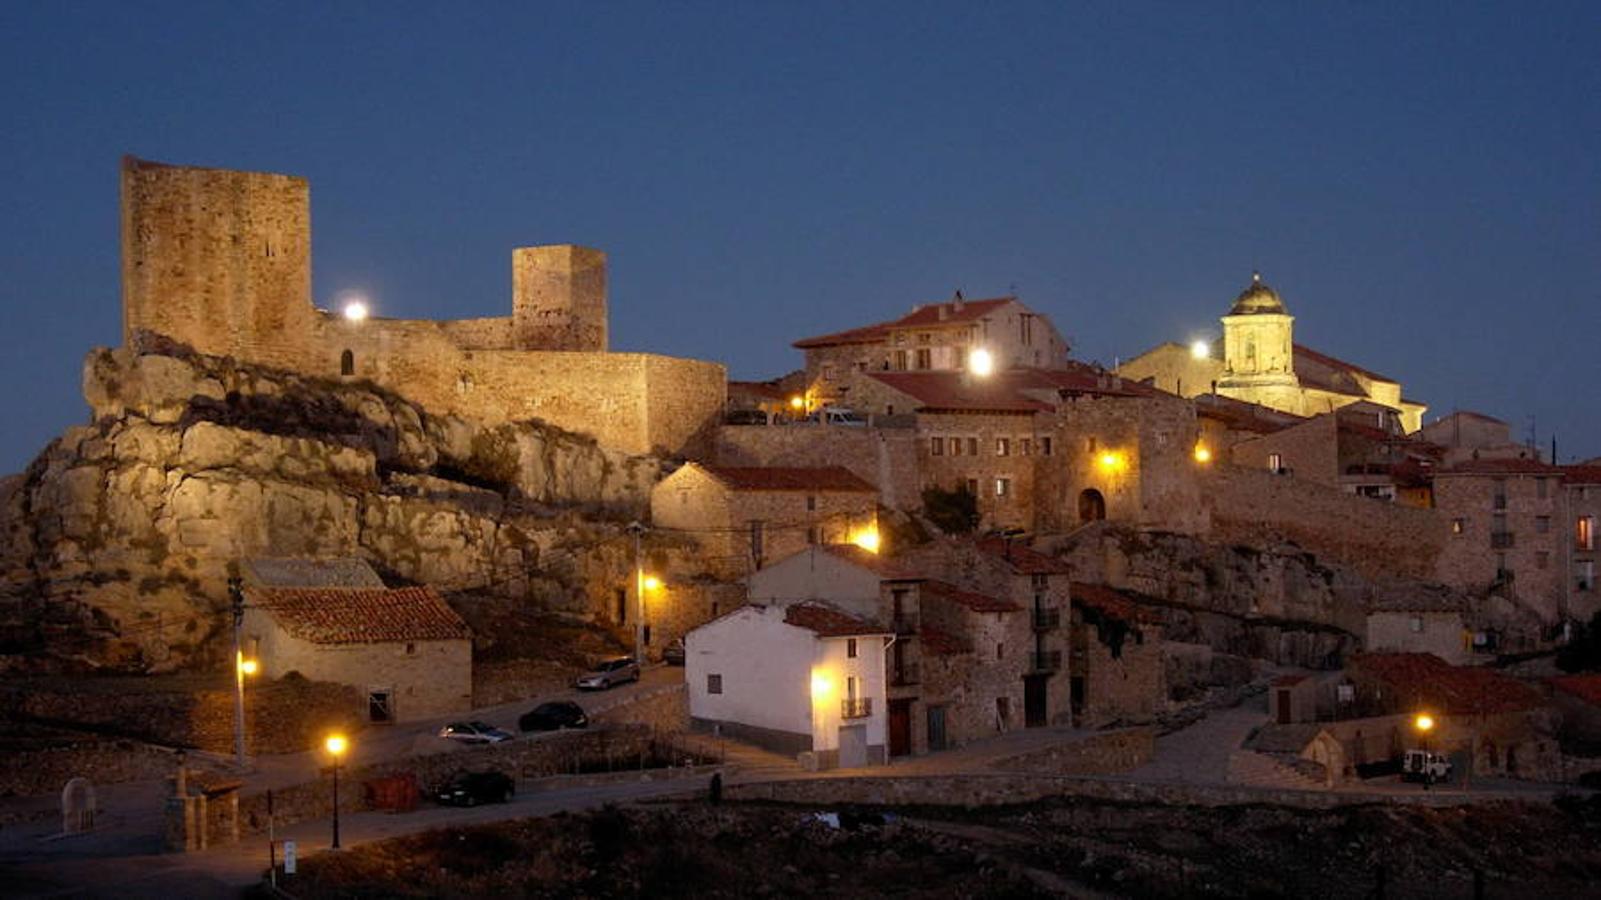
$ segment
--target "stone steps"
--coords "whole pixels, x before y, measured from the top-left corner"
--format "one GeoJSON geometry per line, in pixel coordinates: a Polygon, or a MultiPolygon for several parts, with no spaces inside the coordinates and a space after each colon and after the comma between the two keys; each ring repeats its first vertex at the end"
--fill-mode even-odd
{"type": "Polygon", "coordinates": [[[1228,783],[1257,787],[1292,790],[1326,790],[1327,786],[1321,779],[1317,779],[1271,756],[1248,750],[1236,750],[1229,756],[1228,783]]]}

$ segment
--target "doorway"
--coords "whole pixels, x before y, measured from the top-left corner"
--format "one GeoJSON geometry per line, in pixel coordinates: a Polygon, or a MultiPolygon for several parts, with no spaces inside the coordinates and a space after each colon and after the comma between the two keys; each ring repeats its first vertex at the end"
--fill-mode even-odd
{"type": "Polygon", "coordinates": [[[839,729],[839,767],[844,768],[863,767],[867,765],[867,731],[865,725],[844,726],[839,729]]]}
{"type": "Polygon", "coordinates": [[[905,756],[912,754],[911,711],[913,699],[896,699],[889,702],[888,713],[888,752],[891,757],[905,756]]]}
{"type": "Polygon", "coordinates": [[[1070,677],[1070,708],[1075,725],[1084,714],[1085,708],[1086,689],[1084,676],[1075,675],[1070,677]]]}
{"type": "Polygon", "coordinates": [[[1048,675],[1032,675],[1024,677],[1024,705],[1025,727],[1040,727],[1047,724],[1048,694],[1048,675]]]}
{"type": "Polygon", "coordinates": [[[928,746],[931,751],[947,749],[949,745],[946,730],[946,709],[942,706],[932,706],[927,708],[928,746]]]}
{"type": "Polygon", "coordinates": [[[394,720],[394,713],[392,703],[393,692],[391,688],[375,688],[368,691],[368,712],[369,722],[375,724],[391,724],[394,720]]]}
{"type": "Polygon", "coordinates": [[[1106,513],[1105,499],[1097,489],[1089,488],[1081,491],[1078,500],[1078,509],[1080,522],[1091,522],[1105,519],[1106,513]]]}
{"type": "Polygon", "coordinates": [[[1289,690],[1280,688],[1277,692],[1277,714],[1276,718],[1278,724],[1289,724],[1291,721],[1291,694],[1289,690]]]}

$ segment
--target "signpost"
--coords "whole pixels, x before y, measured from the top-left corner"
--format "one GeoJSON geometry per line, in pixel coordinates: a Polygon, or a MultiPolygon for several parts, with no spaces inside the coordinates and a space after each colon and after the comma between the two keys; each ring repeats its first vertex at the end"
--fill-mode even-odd
{"type": "Polygon", "coordinates": [[[296,873],[297,859],[297,845],[296,841],[290,840],[283,841],[284,859],[284,871],[286,875],[292,875],[296,873]]]}

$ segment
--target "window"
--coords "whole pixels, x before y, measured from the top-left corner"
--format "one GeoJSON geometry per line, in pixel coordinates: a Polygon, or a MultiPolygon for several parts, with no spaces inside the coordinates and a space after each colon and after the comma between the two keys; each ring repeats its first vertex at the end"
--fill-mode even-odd
{"type": "Polygon", "coordinates": [[[916,350],[915,367],[920,370],[932,369],[932,351],[928,348],[921,348],[916,350]]]}
{"type": "Polygon", "coordinates": [[[765,526],[762,520],[751,520],[750,524],[750,551],[753,560],[759,568],[764,558],[764,536],[765,526]]]}
{"type": "Polygon", "coordinates": [[[1414,633],[1421,633],[1423,630],[1423,621],[1421,616],[1414,615],[1410,617],[1409,624],[1409,630],[1414,633]]]}
{"type": "Polygon", "coordinates": [[[996,439],[996,456],[1005,457],[1010,455],[1011,443],[1009,438],[1002,437],[996,439]]]}
{"type": "Polygon", "coordinates": [[[1031,455],[1032,446],[1032,442],[1030,438],[1021,438],[1018,442],[1019,455],[1027,457],[1031,455]]]}
{"type": "Polygon", "coordinates": [[[807,528],[807,543],[810,545],[814,545],[818,543],[818,530],[816,526],[812,526],[807,528]]]}
{"type": "Polygon", "coordinates": [[[895,350],[893,356],[893,368],[899,371],[903,371],[907,369],[907,362],[908,358],[906,350],[895,350]]]}
{"type": "Polygon", "coordinates": [[[1458,535],[1465,533],[1467,522],[1465,518],[1452,518],[1451,529],[1452,533],[1458,535]]]}
{"type": "Polygon", "coordinates": [[[1594,531],[1595,527],[1595,520],[1593,516],[1581,516],[1576,520],[1575,541],[1575,548],[1581,550],[1593,550],[1595,541],[1594,531]]]}
{"type": "Polygon", "coordinates": [[[858,658],[858,648],[857,639],[851,638],[847,640],[846,652],[847,658],[858,658]]]}
{"type": "Polygon", "coordinates": [[[1548,479],[1544,478],[1536,478],[1536,488],[1537,497],[1543,499],[1548,497],[1548,479]]]}
{"type": "Polygon", "coordinates": [[[967,438],[967,451],[968,455],[973,456],[979,455],[979,440],[975,437],[967,438]]]}
{"type": "Polygon", "coordinates": [[[1550,529],[1550,516],[1537,516],[1535,522],[1536,532],[1541,534],[1548,533],[1550,529]]]}
{"type": "Polygon", "coordinates": [[[816,511],[816,501],[817,499],[815,495],[807,495],[806,500],[806,509],[809,511],[816,511]]]}
{"type": "Polygon", "coordinates": [[[712,694],[719,695],[723,693],[722,674],[707,674],[707,693],[712,694]]]}
{"type": "Polygon", "coordinates": [[[1039,438],[1040,451],[1040,455],[1045,456],[1052,456],[1052,438],[1047,436],[1039,438]]]}
{"type": "Polygon", "coordinates": [[[967,348],[958,346],[953,348],[955,367],[958,370],[967,368],[967,348]]]}
{"type": "Polygon", "coordinates": [[[930,440],[930,451],[932,456],[944,456],[944,443],[945,439],[941,437],[932,437],[930,440]]]}
{"type": "Polygon", "coordinates": [[[917,336],[917,342],[921,345],[929,345],[932,341],[932,335],[929,333],[919,333],[917,336]]]}
{"type": "Polygon", "coordinates": [[[1594,562],[1589,560],[1575,562],[1575,589],[1582,592],[1595,590],[1594,567],[1594,562]]]}
{"type": "Polygon", "coordinates": [[[1011,479],[1007,478],[995,478],[995,496],[998,498],[1005,498],[1011,496],[1011,479]]]}
{"type": "Polygon", "coordinates": [[[1506,484],[1505,479],[1496,479],[1494,483],[1493,508],[1498,510],[1507,508],[1506,484]]]}
{"type": "Polygon", "coordinates": [[[1536,569],[1544,569],[1548,568],[1549,560],[1549,551],[1537,551],[1535,555],[1536,569]]]}
{"type": "Polygon", "coordinates": [[[1086,439],[1086,453],[1093,455],[1097,449],[1097,439],[1094,437],[1090,437],[1086,439]]]}
{"type": "Polygon", "coordinates": [[[409,656],[416,655],[417,649],[416,644],[412,642],[408,642],[405,646],[405,654],[409,656]]]}
{"type": "Polygon", "coordinates": [[[651,644],[651,624],[643,624],[641,629],[642,633],[643,643],[647,646],[651,644]]]}
{"type": "Polygon", "coordinates": [[[998,661],[1004,658],[1004,643],[998,642],[995,647],[995,657],[998,661]]]}
{"type": "Polygon", "coordinates": [[[1048,575],[1039,573],[1031,575],[1031,583],[1033,590],[1037,593],[1043,592],[1048,588],[1049,582],[1048,575]]]}
{"type": "Polygon", "coordinates": [[[1284,467],[1283,462],[1282,454],[1278,453],[1270,453],[1268,456],[1267,466],[1270,470],[1275,472],[1282,471],[1284,467]]]}
{"type": "Polygon", "coordinates": [[[860,679],[856,676],[847,676],[845,680],[846,682],[846,699],[853,701],[857,700],[860,696],[860,679]]]}
{"type": "Polygon", "coordinates": [[[340,360],[340,374],[343,376],[352,376],[355,372],[354,358],[353,351],[347,349],[342,352],[340,360]]]}
{"type": "Polygon", "coordinates": [[[962,439],[953,437],[949,439],[950,456],[958,456],[962,455],[962,439]]]}
{"type": "Polygon", "coordinates": [[[979,492],[978,479],[966,479],[966,488],[967,492],[975,497],[978,497],[979,492]]]}
{"type": "Polygon", "coordinates": [[[821,366],[820,375],[821,379],[827,381],[834,379],[834,367],[832,363],[825,363],[821,366]]]}

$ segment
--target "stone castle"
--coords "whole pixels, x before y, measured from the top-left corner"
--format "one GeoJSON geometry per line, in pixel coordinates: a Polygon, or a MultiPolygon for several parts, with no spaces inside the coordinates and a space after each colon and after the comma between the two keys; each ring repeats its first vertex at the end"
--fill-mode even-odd
{"type": "Polygon", "coordinates": [[[726,394],[726,372],[720,364],[645,353],[615,353],[608,350],[606,254],[568,244],[514,249],[511,316],[450,320],[352,318],[313,306],[309,184],[293,176],[161,164],[127,157],[121,173],[124,341],[134,349],[164,338],[200,352],[332,379],[367,379],[434,410],[492,423],[536,419],[595,437],[602,445],[633,453],[679,454],[718,419],[726,394]]]}

